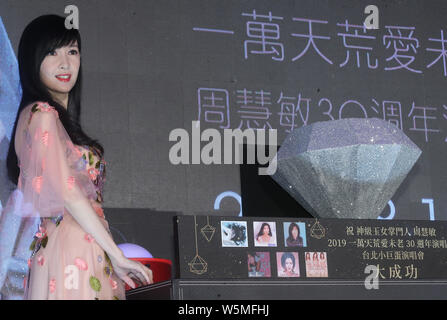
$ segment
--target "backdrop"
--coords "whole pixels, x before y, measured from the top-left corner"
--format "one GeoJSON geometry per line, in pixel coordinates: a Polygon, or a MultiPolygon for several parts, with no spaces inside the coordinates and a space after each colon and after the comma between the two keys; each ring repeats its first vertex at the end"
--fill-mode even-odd
{"type": "MultiPolygon", "coordinates": [[[[315,122],[350,117],[377,117],[391,122],[404,131],[423,151],[422,156],[392,199],[395,209],[394,219],[447,219],[447,199],[443,196],[447,188],[445,167],[447,112],[445,86],[447,79],[444,32],[447,5],[442,1],[374,1],[379,10],[379,30],[365,29],[362,24],[368,15],[363,12],[370,1],[199,1],[106,0],[61,2],[44,0],[40,2],[1,0],[0,15],[15,55],[20,36],[26,24],[39,15],[49,13],[64,15],[65,5],[72,4],[79,8],[79,28],[83,41],[84,88],[82,122],[87,132],[104,144],[109,167],[105,193],[105,206],[116,208],[149,208],[159,211],[175,211],[187,214],[207,214],[214,211],[215,200],[223,192],[230,191],[240,195],[239,165],[172,165],[169,160],[169,150],[175,144],[167,139],[174,128],[183,128],[190,132],[192,120],[200,120],[201,130],[208,128],[274,128],[278,130],[278,143],[282,141],[291,129],[315,122]]],[[[241,211],[236,197],[223,198],[220,204],[220,214],[237,215],[241,211]]],[[[2,102],[2,114],[15,111],[16,106],[2,102]]],[[[2,79],[13,76],[7,70],[2,70],[2,79]]],[[[4,123],[7,132],[11,124],[4,123]]],[[[5,155],[2,143],[2,161],[5,155]]]]}
{"type": "MultiPolygon", "coordinates": [[[[200,120],[200,129],[215,128],[222,133],[224,129],[277,128],[279,145],[291,130],[311,123],[350,117],[381,118],[394,124],[420,147],[422,155],[382,213],[382,218],[397,219],[447,220],[447,174],[445,168],[447,133],[447,95],[445,88],[447,77],[445,39],[447,4],[443,0],[419,1],[308,0],[304,1],[129,0],[41,1],[1,0],[0,7],[0,198],[4,206],[12,186],[6,181],[5,160],[20,97],[16,56],[19,39],[25,26],[39,15],[51,13],[64,15],[65,5],[75,5],[79,10],[79,28],[83,42],[82,60],[84,73],[82,124],[86,132],[103,143],[108,164],[104,206],[116,243],[129,242],[141,245],[158,257],[172,259],[174,255],[172,220],[174,215],[203,214],[239,215],[242,211],[240,165],[171,164],[168,153],[175,143],[168,140],[172,130],[182,128],[191,134],[192,121],[200,120]],[[373,3],[378,9],[378,29],[367,29],[363,26],[365,6],[373,3]]],[[[11,220],[2,223],[8,227],[0,258],[14,256],[0,270],[0,287],[5,298],[16,298],[21,296],[22,283],[17,283],[17,274],[26,274],[29,242],[24,241],[35,233],[35,226],[11,220]],[[22,243],[14,243],[20,231],[24,234],[22,243]]],[[[261,208],[266,195],[255,198],[261,208]]],[[[257,212],[242,212],[254,216],[257,212]]]]}

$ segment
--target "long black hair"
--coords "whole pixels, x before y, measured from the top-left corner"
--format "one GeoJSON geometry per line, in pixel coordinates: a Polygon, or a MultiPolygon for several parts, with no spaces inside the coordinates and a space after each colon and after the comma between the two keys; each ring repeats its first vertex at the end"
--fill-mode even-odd
{"type": "Polygon", "coordinates": [[[267,223],[263,223],[261,226],[261,227],[258,233],[256,238],[257,240],[263,235],[264,231],[263,231],[265,226],[268,226],[269,230],[269,231],[268,235],[272,237],[273,236],[272,233],[270,225],[267,223]]]}
{"type": "Polygon", "coordinates": [[[281,259],[281,266],[285,269],[286,269],[285,264],[287,259],[290,258],[292,260],[293,266],[292,270],[296,269],[295,268],[295,258],[293,254],[289,252],[286,252],[282,254],[281,259]]]}
{"type": "Polygon", "coordinates": [[[28,105],[36,101],[46,102],[55,108],[59,114],[59,118],[73,143],[77,145],[86,145],[94,147],[98,150],[101,157],[104,155],[104,148],[98,141],[91,138],[84,132],[80,124],[81,100],[82,74],[82,67],[80,66],[77,80],[69,95],[67,109],[55,100],[52,97],[46,86],[41,82],[40,75],[40,66],[45,57],[48,53],[57,49],[71,44],[77,41],[79,52],[81,52],[81,38],[78,29],[67,29],[65,26],[65,18],[57,15],[43,15],[30,22],[24,30],[20,40],[18,51],[18,59],[20,79],[22,90],[22,98],[18,110],[8,151],[7,162],[8,178],[17,186],[20,171],[18,165],[17,155],[15,151],[15,137],[18,120],[21,112],[28,105]]]}
{"type": "Polygon", "coordinates": [[[288,233],[289,234],[287,240],[285,240],[289,243],[293,243],[295,241],[302,245],[303,240],[301,236],[300,235],[300,229],[298,225],[296,223],[292,222],[289,226],[288,233]],[[292,232],[294,228],[296,228],[298,232],[296,241],[293,237],[292,232]]]}

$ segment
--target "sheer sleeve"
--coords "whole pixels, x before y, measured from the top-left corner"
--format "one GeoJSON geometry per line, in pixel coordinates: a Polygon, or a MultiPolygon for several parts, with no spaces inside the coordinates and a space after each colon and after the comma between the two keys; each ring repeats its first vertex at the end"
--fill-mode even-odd
{"type": "Polygon", "coordinates": [[[22,215],[36,217],[54,217],[64,214],[65,204],[83,198],[96,199],[96,190],[85,169],[85,164],[80,151],[72,142],[60,120],[57,110],[45,103],[35,103],[19,124],[16,130],[20,130],[24,138],[20,144],[20,150],[16,150],[19,160],[20,173],[18,187],[23,195],[23,204],[28,206],[31,210],[21,210],[22,215]]]}

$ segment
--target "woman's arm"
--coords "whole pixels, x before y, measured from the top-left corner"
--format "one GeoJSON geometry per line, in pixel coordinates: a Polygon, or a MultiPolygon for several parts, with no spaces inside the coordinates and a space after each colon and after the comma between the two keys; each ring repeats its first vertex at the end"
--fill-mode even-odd
{"type": "Polygon", "coordinates": [[[135,283],[129,276],[129,272],[131,272],[145,285],[153,283],[153,275],[151,270],[139,262],[131,260],[126,258],[121,250],[117,246],[97,215],[89,201],[85,198],[81,198],[76,200],[66,202],[66,207],[76,221],[79,223],[83,230],[93,236],[97,242],[109,256],[113,266],[113,269],[117,276],[127,283],[131,288],[135,288],[135,283]]]}
{"type": "Polygon", "coordinates": [[[39,102],[24,110],[28,111],[21,120],[21,124],[19,128],[21,134],[25,133],[25,139],[19,143],[19,150],[23,185],[21,185],[25,200],[33,205],[35,216],[52,217],[63,213],[65,207],[84,230],[93,236],[99,245],[106,251],[109,256],[117,258],[123,255],[122,251],[118,248],[93,208],[88,198],[96,198],[96,191],[94,185],[80,161],[82,156],[72,142],[60,120],[56,109],[44,103],[39,102]]]}
{"type": "Polygon", "coordinates": [[[101,247],[112,258],[118,259],[123,256],[123,252],[118,247],[109,233],[101,222],[100,219],[94,210],[90,202],[85,198],[81,198],[65,202],[65,206],[72,216],[86,233],[90,234],[101,247]]]}

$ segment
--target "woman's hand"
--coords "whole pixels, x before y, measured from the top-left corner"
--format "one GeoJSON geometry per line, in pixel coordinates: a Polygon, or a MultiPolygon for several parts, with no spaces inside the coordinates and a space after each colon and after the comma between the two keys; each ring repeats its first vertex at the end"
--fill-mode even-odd
{"type": "Polygon", "coordinates": [[[140,262],[128,259],[123,255],[121,255],[116,258],[114,257],[110,257],[113,269],[117,276],[129,285],[133,289],[136,287],[134,282],[131,277],[132,276],[140,281],[143,285],[152,284],[153,282],[153,277],[152,270],[145,266],[140,262]]]}

